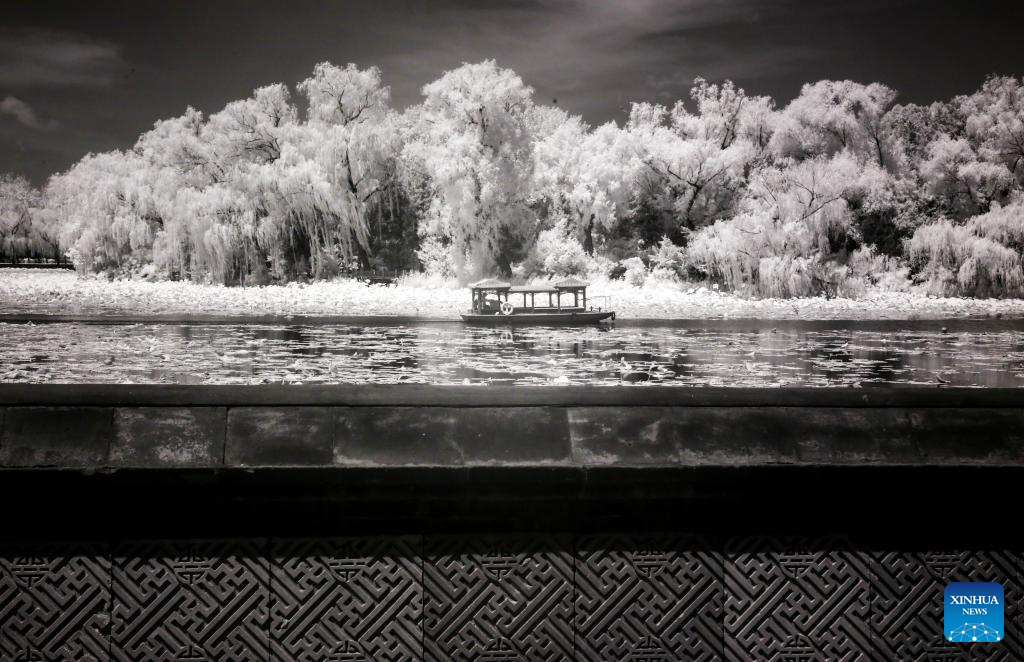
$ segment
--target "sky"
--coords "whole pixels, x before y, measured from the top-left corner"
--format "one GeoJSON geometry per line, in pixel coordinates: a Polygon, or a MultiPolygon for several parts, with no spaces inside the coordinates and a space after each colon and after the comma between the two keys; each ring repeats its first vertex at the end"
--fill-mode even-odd
{"type": "Polygon", "coordinates": [[[1024,76],[1024,51],[1020,47],[1020,26],[1024,24],[1024,2],[917,0],[521,0],[409,0],[311,1],[216,0],[51,2],[46,0],[11,0],[0,13],[0,172],[16,172],[41,185],[49,175],[66,169],[86,153],[127,148],[157,120],[181,114],[190,105],[210,114],[262,85],[281,81],[293,86],[308,76],[318,61],[380,67],[398,109],[419,102],[422,86],[462,63],[494,58],[500,66],[512,68],[534,89],[537,103],[554,103],[594,124],[624,120],[632,101],[671,103],[686,96],[696,75],[715,82],[728,78],[751,94],[770,94],[782,107],[798,94],[802,83],[828,78],[884,83],[900,91],[899,102],[926,103],[975,90],[989,73],[1024,76]]]}

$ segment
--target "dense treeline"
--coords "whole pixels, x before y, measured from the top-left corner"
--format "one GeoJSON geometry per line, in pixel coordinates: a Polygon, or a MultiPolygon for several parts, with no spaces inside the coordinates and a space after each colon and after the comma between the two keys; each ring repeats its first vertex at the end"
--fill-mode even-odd
{"type": "Polygon", "coordinates": [[[671,106],[635,103],[623,127],[611,122],[595,128],[555,107],[539,104],[518,75],[489,61],[460,67],[423,88],[423,102],[400,113],[391,107],[379,70],[321,64],[296,87],[297,100],[284,84],[269,85],[207,117],[190,107],[181,117],[160,121],[129,150],[89,155],[36,192],[21,178],[5,177],[0,200],[0,240],[4,254],[67,252],[80,271],[243,284],[326,277],[357,269],[423,270],[466,278],[484,274],[533,275],[599,272],[639,283],[648,276],[704,281],[767,296],[854,294],[868,284],[903,290],[915,284],[935,293],[992,297],[1024,293],[1024,83],[1013,77],[990,77],[976,93],[927,106],[896,104],[896,92],[883,85],[828,80],[806,85],[797,98],[780,110],[770,98],[749,96],[732,84],[696,80],[689,99],[671,106]]]}

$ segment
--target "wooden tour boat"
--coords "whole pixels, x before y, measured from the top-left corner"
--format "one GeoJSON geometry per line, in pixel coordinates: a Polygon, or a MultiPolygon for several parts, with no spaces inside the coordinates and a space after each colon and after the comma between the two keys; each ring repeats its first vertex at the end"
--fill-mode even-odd
{"type": "Polygon", "coordinates": [[[608,309],[608,297],[591,297],[591,304],[596,299],[605,302],[601,307],[587,306],[587,282],[571,278],[554,283],[551,287],[513,286],[509,283],[494,279],[487,279],[471,284],[472,306],[470,311],[461,315],[466,323],[489,325],[577,325],[598,323],[605,320],[615,320],[615,312],[608,309]]]}

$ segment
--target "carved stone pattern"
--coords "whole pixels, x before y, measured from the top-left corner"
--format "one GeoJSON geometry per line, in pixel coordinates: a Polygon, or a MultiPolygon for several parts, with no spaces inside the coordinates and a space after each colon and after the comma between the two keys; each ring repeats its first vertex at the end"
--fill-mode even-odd
{"type": "Polygon", "coordinates": [[[863,555],[848,550],[840,539],[755,538],[735,541],[727,545],[725,555],[725,658],[730,659],[792,660],[801,662],[873,660],[870,624],[870,567],[863,555]]]}
{"type": "Polygon", "coordinates": [[[429,660],[475,660],[485,662],[502,662],[510,660],[574,660],[572,621],[573,567],[570,541],[544,537],[526,538],[471,538],[439,537],[427,539],[424,563],[424,603],[425,657],[429,660]]]}
{"type": "Polygon", "coordinates": [[[725,542],[674,535],[439,537],[141,543],[108,546],[75,544],[0,545],[0,660],[20,662],[86,661],[319,660],[338,662],[369,660],[622,660],[630,662],[761,659],[789,662],[845,660],[1007,661],[1024,659],[1022,608],[1024,561],[1018,549],[897,551],[858,548],[833,538],[745,538],[725,542]],[[998,644],[950,644],[942,639],[942,591],[951,581],[998,581],[1004,586],[1007,637],[998,644]]]}
{"type": "Polygon", "coordinates": [[[967,660],[1024,660],[1024,643],[1021,618],[1021,555],[1006,550],[984,551],[877,552],[872,555],[872,625],[879,654],[887,659],[917,659],[942,661],[967,660]],[[996,581],[1003,585],[1005,625],[1008,635],[1000,644],[983,645],[949,642],[942,639],[943,623],[943,592],[947,583],[959,581],[996,581]]]}
{"type": "Polygon", "coordinates": [[[110,580],[109,559],[103,546],[7,546],[0,550],[0,659],[33,661],[56,660],[94,661],[107,659],[109,646],[106,633],[110,609],[110,580]]]}
{"type": "Polygon", "coordinates": [[[179,542],[124,545],[115,549],[112,567],[113,605],[111,639],[111,659],[136,662],[144,660],[235,661],[266,659],[268,654],[267,610],[268,606],[269,566],[265,541],[233,541],[229,542],[179,542]]]}
{"type": "Polygon", "coordinates": [[[419,538],[379,538],[375,539],[326,539],[273,542],[271,549],[272,568],[270,618],[271,647],[274,659],[319,662],[422,659],[422,574],[419,538]]]}
{"type": "Polygon", "coordinates": [[[722,606],[723,599],[721,558],[707,542],[677,536],[598,536],[579,539],[576,544],[575,562],[576,584],[574,607],[576,634],[576,658],[592,660],[680,660],[710,661],[722,659],[722,606]]]}

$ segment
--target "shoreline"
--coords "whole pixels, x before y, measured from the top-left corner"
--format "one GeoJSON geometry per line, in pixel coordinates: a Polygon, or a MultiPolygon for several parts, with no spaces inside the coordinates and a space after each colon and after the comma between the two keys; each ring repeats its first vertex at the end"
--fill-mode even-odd
{"type": "MultiPolygon", "coordinates": [[[[183,282],[113,281],[79,277],[72,271],[6,269],[0,273],[0,321],[100,321],[113,324],[121,320],[181,323],[323,323],[356,324],[461,322],[459,314],[469,307],[469,292],[453,283],[414,275],[392,286],[369,286],[356,281],[342,280],[258,287],[230,287],[183,282]]],[[[745,321],[781,323],[789,321],[856,322],[864,321],[897,322],[1024,319],[1024,299],[979,299],[929,296],[913,292],[868,291],[861,298],[826,298],[762,299],[697,287],[692,284],[651,280],[641,287],[619,281],[596,281],[590,287],[589,298],[611,297],[609,308],[616,311],[618,325],[663,326],[745,321]]]]}
{"type": "MultiPolygon", "coordinates": [[[[799,330],[885,330],[889,329],[935,331],[937,326],[949,332],[981,330],[990,331],[1006,330],[1024,331],[1024,316],[1004,317],[974,316],[970,317],[902,318],[886,318],[782,319],[743,317],[715,318],[621,318],[610,324],[583,325],[577,328],[663,328],[705,330],[721,329],[736,332],[753,332],[799,330]]],[[[159,314],[117,315],[12,314],[0,313],[0,325],[73,324],[111,326],[158,325],[203,326],[407,326],[426,325],[449,326],[468,324],[459,319],[382,315],[279,315],[159,314]]],[[[519,328],[517,326],[500,326],[490,327],[498,330],[519,328]]]]}

